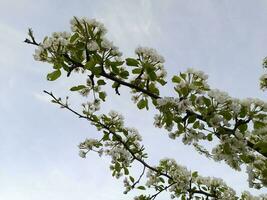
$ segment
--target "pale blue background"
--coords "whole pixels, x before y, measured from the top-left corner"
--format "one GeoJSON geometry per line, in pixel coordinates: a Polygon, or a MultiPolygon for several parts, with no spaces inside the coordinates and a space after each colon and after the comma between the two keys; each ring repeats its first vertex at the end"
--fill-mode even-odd
{"type": "MultiPolygon", "coordinates": [[[[32,27],[37,38],[40,39],[54,31],[69,30],[69,21],[72,16],[84,16],[101,20],[109,30],[108,37],[113,40],[127,56],[132,56],[135,48],[139,45],[147,46],[156,48],[166,59],[166,66],[169,76],[191,67],[201,69],[210,75],[209,82],[212,87],[227,91],[234,97],[257,97],[266,100],[266,94],[258,89],[258,78],[263,72],[261,65],[262,60],[267,54],[267,0],[261,0],[160,0],[119,0],[99,1],[81,0],[74,1],[66,0],[0,0],[0,142],[0,200],[55,200],[92,199],[107,200],[128,199],[135,194],[122,195],[122,181],[118,181],[112,178],[109,169],[109,159],[100,158],[92,152],[86,160],[79,158],[77,145],[85,138],[98,135],[97,131],[87,122],[78,119],[70,113],[59,109],[55,105],[51,104],[41,90],[46,89],[60,95],[69,94],[68,88],[73,80],[63,78],[53,83],[47,82],[45,78],[46,74],[51,68],[47,64],[35,62],[32,57],[35,48],[23,43],[28,27],[32,27]]],[[[112,90],[111,96],[103,107],[103,112],[111,109],[118,110],[124,114],[128,125],[137,127],[142,135],[152,164],[156,164],[161,157],[174,157],[178,162],[193,170],[197,170],[203,175],[221,177],[238,192],[248,190],[246,174],[234,171],[224,164],[215,163],[199,155],[190,147],[182,145],[179,141],[172,141],[168,139],[166,132],[152,127],[154,112],[138,111],[130,100],[128,89],[124,89],[120,98],[114,95],[112,90]]],[[[172,95],[172,85],[168,84],[162,92],[166,95],[172,95]]],[[[73,94],[72,105],[80,104],[81,98],[73,94]]],[[[249,190],[255,194],[265,191],[249,190]]],[[[166,195],[162,194],[158,199],[166,199],[166,195]]],[[[76,77],[74,81],[84,79],[76,77]]]]}

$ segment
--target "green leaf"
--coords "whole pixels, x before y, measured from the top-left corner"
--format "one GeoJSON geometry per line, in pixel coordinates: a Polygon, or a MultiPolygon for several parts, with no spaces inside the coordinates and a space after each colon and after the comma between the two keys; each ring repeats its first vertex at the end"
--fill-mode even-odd
{"type": "Polygon", "coordinates": [[[247,115],[247,111],[248,111],[246,107],[244,106],[242,106],[239,114],[240,117],[243,118],[247,115]]]}
{"type": "Polygon", "coordinates": [[[263,177],[267,177],[267,169],[265,169],[262,171],[263,177]]]}
{"type": "Polygon", "coordinates": [[[209,107],[211,104],[211,100],[205,97],[203,97],[203,100],[206,106],[209,107]]]}
{"type": "Polygon", "coordinates": [[[72,43],[80,36],[78,35],[80,34],[77,33],[73,34],[70,38],[70,43],[72,43]]]}
{"type": "Polygon", "coordinates": [[[200,125],[200,123],[201,122],[197,121],[193,124],[193,128],[196,129],[198,129],[200,125]]]}
{"type": "Polygon", "coordinates": [[[223,149],[225,153],[229,155],[230,153],[231,155],[231,149],[230,144],[226,143],[223,145],[223,149]]]}
{"type": "Polygon", "coordinates": [[[126,60],[126,64],[129,66],[138,66],[139,63],[136,59],[132,58],[127,58],[126,60]]]}
{"type": "Polygon", "coordinates": [[[260,129],[265,127],[266,125],[266,124],[260,121],[254,121],[254,129],[260,129]]]}
{"type": "Polygon", "coordinates": [[[115,170],[118,172],[120,172],[121,169],[120,164],[121,163],[117,162],[115,164],[115,170]]]}
{"type": "Polygon", "coordinates": [[[100,66],[96,66],[90,69],[95,75],[97,75],[101,74],[102,70],[100,66]]]}
{"type": "Polygon", "coordinates": [[[102,59],[101,55],[97,54],[94,54],[93,57],[96,62],[101,62],[102,60],[102,59]]]}
{"type": "Polygon", "coordinates": [[[150,83],[149,85],[149,89],[151,93],[158,95],[159,95],[159,91],[155,84],[154,83],[150,83]]]}
{"type": "Polygon", "coordinates": [[[191,115],[190,117],[189,115],[188,121],[188,125],[190,123],[194,123],[196,119],[196,116],[195,115],[191,115]]]}
{"type": "Polygon", "coordinates": [[[92,57],[91,58],[85,65],[85,68],[89,70],[93,70],[91,69],[94,68],[97,63],[95,59],[92,57]]]}
{"type": "Polygon", "coordinates": [[[163,183],[165,183],[165,182],[164,178],[160,177],[159,176],[159,180],[163,183]]]}
{"type": "Polygon", "coordinates": [[[129,174],[129,170],[125,167],[124,168],[124,174],[127,175],[129,174]]]}
{"type": "Polygon", "coordinates": [[[179,76],[173,76],[172,78],[172,82],[175,83],[180,83],[181,79],[179,76]]]}
{"type": "Polygon", "coordinates": [[[98,86],[99,85],[105,85],[106,83],[104,80],[100,79],[97,81],[98,86]]]}
{"type": "Polygon", "coordinates": [[[155,72],[153,71],[152,71],[148,73],[149,78],[151,81],[155,81],[157,78],[157,76],[155,72]]]}
{"type": "Polygon", "coordinates": [[[75,86],[71,88],[70,87],[70,91],[76,91],[86,88],[86,86],[84,85],[77,85],[79,86],[75,86]]]}
{"type": "Polygon", "coordinates": [[[207,186],[201,186],[201,189],[205,191],[209,191],[208,190],[207,186]]]}
{"type": "Polygon", "coordinates": [[[104,101],[105,101],[106,95],[106,93],[104,92],[99,92],[99,98],[104,101]]]}
{"type": "Polygon", "coordinates": [[[137,107],[140,109],[142,109],[146,107],[147,105],[147,101],[145,99],[141,99],[137,104],[137,107]]]}
{"type": "Polygon", "coordinates": [[[121,77],[125,79],[129,76],[129,72],[127,71],[122,71],[120,74],[121,77]]]}
{"type": "Polygon", "coordinates": [[[129,176],[131,182],[134,183],[135,179],[131,176],[129,176]]]}
{"type": "Polygon", "coordinates": [[[55,62],[53,66],[53,69],[57,70],[61,68],[63,65],[63,63],[61,62],[55,62]]]}
{"type": "Polygon", "coordinates": [[[157,78],[157,76],[155,72],[155,68],[152,64],[146,63],[143,64],[143,65],[146,71],[147,75],[148,75],[150,80],[155,81],[157,78]]]}
{"type": "Polygon", "coordinates": [[[184,73],[180,73],[180,76],[185,80],[187,76],[188,75],[184,73]]]}
{"type": "Polygon", "coordinates": [[[243,125],[239,125],[238,128],[241,132],[245,132],[247,130],[248,126],[247,124],[241,124],[243,125]]]}
{"type": "Polygon", "coordinates": [[[142,70],[141,68],[136,68],[132,70],[132,73],[135,74],[140,74],[142,70]]]}
{"type": "Polygon", "coordinates": [[[267,142],[263,141],[261,141],[254,145],[255,148],[259,148],[259,150],[260,152],[265,154],[266,152],[267,154],[267,142]]]}
{"type": "Polygon", "coordinates": [[[61,76],[61,71],[59,70],[57,70],[51,73],[47,74],[47,80],[49,81],[53,81],[57,79],[61,76]]]}
{"type": "Polygon", "coordinates": [[[118,74],[119,74],[119,68],[116,66],[111,66],[112,70],[113,73],[118,74]]]}
{"type": "Polygon", "coordinates": [[[173,116],[171,112],[166,112],[165,116],[164,117],[165,121],[167,126],[170,126],[171,125],[173,120],[173,116]]]}
{"type": "Polygon", "coordinates": [[[224,111],[220,112],[220,113],[225,119],[229,121],[230,120],[232,119],[232,114],[228,111],[224,111]]]}
{"type": "Polygon", "coordinates": [[[143,186],[138,186],[137,189],[143,190],[147,189],[143,186]]]}
{"type": "Polygon", "coordinates": [[[157,83],[158,81],[163,87],[167,82],[165,80],[161,79],[157,79],[157,83]]]}
{"type": "Polygon", "coordinates": [[[106,65],[116,67],[120,66],[125,62],[123,61],[117,61],[113,62],[109,60],[107,60],[105,61],[106,65]]]}
{"type": "Polygon", "coordinates": [[[206,136],[208,141],[212,141],[213,139],[212,134],[210,133],[206,136]]]}
{"type": "Polygon", "coordinates": [[[253,158],[250,156],[243,154],[244,155],[240,155],[241,160],[246,163],[249,163],[253,161],[253,158]]]}
{"type": "Polygon", "coordinates": [[[103,139],[102,137],[103,141],[105,141],[109,140],[109,134],[110,133],[106,132],[103,137],[103,139]]]}
{"type": "Polygon", "coordinates": [[[112,88],[116,88],[119,87],[119,83],[117,82],[115,82],[112,84],[112,88]]]}
{"type": "Polygon", "coordinates": [[[192,177],[196,178],[197,176],[198,178],[198,173],[199,172],[195,171],[192,173],[192,177]]]}

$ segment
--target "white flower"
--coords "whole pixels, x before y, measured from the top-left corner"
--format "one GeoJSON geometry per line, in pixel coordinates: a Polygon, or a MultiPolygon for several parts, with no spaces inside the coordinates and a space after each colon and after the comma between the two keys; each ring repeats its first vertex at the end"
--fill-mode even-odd
{"type": "Polygon", "coordinates": [[[144,61],[150,61],[154,63],[164,63],[165,61],[163,57],[164,56],[159,55],[156,50],[151,48],[145,47],[138,47],[137,49],[136,47],[135,53],[140,56],[141,56],[144,61]]]}
{"type": "Polygon", "coordinates": [[[116,111],[112,110],[108,113],[110,116],[110,117],[114,118],[118,116],[119,115],[116,111]]]}
{"type": "Polygon", "coordinates": [[[186,72],[190,74],[193,74],[204,80],[207,80],[208,79],[208,75],[206,75],[203,71],[192,69],[194,68],[188,68],[186,72]]]}
{"type": "Polygon", "coordinates": [[[98,46],[97,42],[93,41],[90,41],[87,45],[88,50],[91,51],[95,51],[99,50],[99,46],[98,46]]]}
{"type": "Polygon", "coordinates": [[[231,99],[229,95],[225,92],[223,92],[217,89],[212,89],[214,90],[210,90],[208,93],[208,97],[209,96],[215,99],[218,103],[222,104],[231,99]]]}
{"type": "Polygon", "coordinates": [[[36,61],[41,61],[42,60],[41,55],[42,54],[44,50],[42,46],[39,46],[38,49],[35,49],[35,54],[33,56],[36,61]]]}
{"type": "Polygon", "coordinates": [[[105,38],[101,41],[101,47],[105,49],[111,49],[113,46],[113,42],[110,41],[105,38]]]}
{"type": "Polygon", "coordinates": [[[45,49],[49,48],[52,44],[52,39],[50,38],[46,38],[42,45],[44,49],[45,49]]]}

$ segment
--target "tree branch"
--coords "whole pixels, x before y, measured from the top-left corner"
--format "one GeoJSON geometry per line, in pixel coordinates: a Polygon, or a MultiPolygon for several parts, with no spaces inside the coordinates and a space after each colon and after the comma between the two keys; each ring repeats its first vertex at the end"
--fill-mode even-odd
{"type": "MultiPolygon", "coordinates": [[[[167,178],[173,182],[162,190],[153,195],[151,198],[155,199],[158,194],[167,189],[173,185],[177,183],[171,176],[166,173],[164,173],[153,167],[147,163],[142,159],[136,156],[135,154],[122,139],[122,138],[113,131],[106,125],[100,122],[101,121],[96,121],[88,116],[83,115],[69,107],[67,104],[62,103],[60,99],[55,97],[52,92],[49,92],[45,90],[43,92],[47,94],[52,97],[54,103],[56,103],[62,107],[68,110],[80,118],[82,118],[95,123],[99,125],[103,128],[105,129],[115,137],[131,155],[132,156],[134,160],[136,160],[142,164],[143,166],[144,167],[141,175],[137,181],[138,182],[139,182],[144,173],[146,168],[147,168],[157,173],[158,175],[163,176],[167,178]]],[[[215,196],[213,195],[208,193],[200,190],[195,190],[194,193],[198,193],[206,196],[213,197],[215,196]]],[[[188,190],[189,193],[192,193],[192,190],[188,190]]]]}

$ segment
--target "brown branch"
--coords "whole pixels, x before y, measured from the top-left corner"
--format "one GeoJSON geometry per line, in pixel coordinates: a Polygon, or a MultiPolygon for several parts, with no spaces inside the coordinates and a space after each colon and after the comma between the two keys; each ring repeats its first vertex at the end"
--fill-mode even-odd
{"type": "Polygon", "coordinates": [[[131,187],[133,188],[139,183],[145,172],[146,166],[143,166],[143,169],[141,174],[136,182],[135,181],[131,187]]]}
{"type": "MultiPolygon", "coordinates": [[[[122,138],[109,128],[110,127],[104,124],[99,121],[96,121],[88,116],[83,115],[69,107],[67,104],[62,103],[60,99],[55,97],[52,92],[49,92],[45,90],[43,92],[47,94],[52,97],[53,101],[61,106],[61,108],[64,108],[68,110],[73,113],[80,118],[82,118],[95,123],[99,125],[103,128],[105,129],[115,137],[131,155],[133,158],[133,159],[138,161],[144,166],[143,171],[141,175],[138,180],[138,182],[139,182],[144,173],[146,168],[147,168],[155,172],[160,176],[164,176],[174,182],[167,186],[162,190],[153,195],[153,199],[155,199],[158,194],[167,189],[173,185],[177,183],[171,176],[166,173],[164,173],[154,167],[153,167],[147,163],[142,159],[136,156],[135,154],[122,139],[122,138]]],[[[213,195],[200,190],[195,190],[194,193],[197,193],[202,194],[206,196],[214,197],[213,195]]],[[[188,190],[189,194],[191,192],[192,194],[192,191],[188,190]]]]}
{"type": "MultiPolygon", "coordinates": [[[[99,76],[102,76],[113,81],[118,83],[119,85],[123,85],[130,88],[143,93],[149,96],[154,99],[158,99],[161,98],[160,96],[150,92],[150,91],[139,86],[122,80],[112,75],[107,73],[103,70],[102,71],[99,76]]],[[[62,55],[69,61],[73,63],[73,66],[68,73],[67,76],[70,76],[71,72],[76,68],[83,68],[84,70],[84,65],[71,59],[67,54],[62,55]]],[[[254,150],[266,158],[267,158],[267,153],[263,153],[259,147],[255,147],[255,144],[248,140],[246,140],[247,144],[248,147],[254,150]]],[[[31,40],[27,39],[23,42],[34,45],[39,46],[40,44],[36,42],[31,29],[29,29],[29,31],[28,35],[30,36],[31,40]]],[[[235,130],[237,129],[239,125],[246,123],[246,121],[242,120],[241,120],[236,123],[234,129],[230,129],[223,127],[224,131],[229,133],[234,134],[235,130]]],[[[188,116],[193,115],[198,119],[202,121],[207,123],[207,120],[202,116],[192,111],[188,110],[186,110],[188,116]]],[[[215,133],[213,134],[220,139],[220,135],[215,133]]],[[[116,88],[116,93],[119,94],[118,88],[116,88]]]]}

